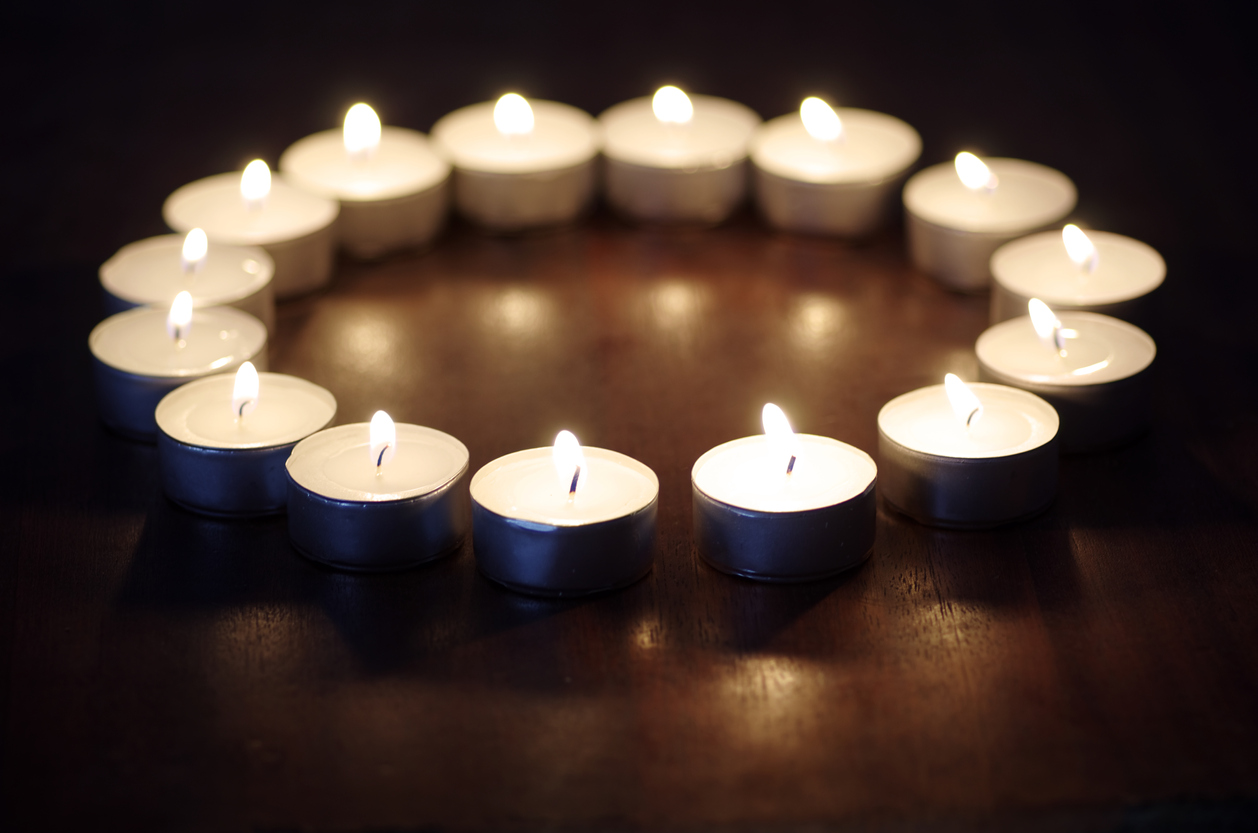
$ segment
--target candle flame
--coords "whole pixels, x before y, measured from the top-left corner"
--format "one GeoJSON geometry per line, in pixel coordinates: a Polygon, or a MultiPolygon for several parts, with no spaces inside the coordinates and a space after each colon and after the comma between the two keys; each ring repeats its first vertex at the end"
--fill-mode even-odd
{"type": "Polygon", "coordinates": [[[268,195],[271,189],[271,172],[266,163],[260,159],[255,159],[248,164],[242,173],[240,186],[242,197],[250,207],[259,207],[268,195]]]}
{"type": "Polygon", "coordinates": [[[1063,242],[1069,257],[1074,264],[1086,273],[1093,273],[1099,264],[1099,254],[1095,246],[1088,236],[1077,226],[1073,224],[1067,224],[1062,231],[1063,242]]]}
{"type": "Polygon", "coordinates": [[[998,184],[998,178],[980,158],[972,153],[963,151],[955,157],[955,168],[958,176],[964,185],[971,190],[979,190],[994,191],[998,184]]]}
{"type": "Polygon", "coordinates": [[[238,420],[251,413],[256,409],[259,400],[260,386],[259,375],[254,365],[247,360],[241,365],[236,374],[234,382],[231,407],[233,413],[238,420]]]}
{"type": "Polygon", "coordinates": [[[561,488],[568,496],[569,501],[574,499],[578,490],[588,482],[588,471],[582,449],[576,437],[570,431],[562,430],[556,436],[552,451],[552,459],[561,488]]]}
{"type": "Polygon", "coordinates": [[[381,473],[382,468],[395,458],[396,450],[396,426],[387,413],[381,410],[376,412],[371,419],[369,429],[370,454],[372,463],[376,468],[377,476],[381,473]]]}
{"type": "Polygon", "coordinates": [[[346,114],[343,126],[343,142],[347,153],[355,157],[368,157],[378,147],[381,137],[381,122],[374,109],[364,103],[355,103],[346,114]]]}
{"type": "Polygon", "coordinates": [[[983,414],[983,405],[975,393],[956,374],[948,373],[945,377],[945,390],[951,406],[958,420],[962,426],[968,429],[973,427],[981,418],[983,414]]]}
{"type": "Polygon", "coordinates": [[[667,85],[660,88],[654,95],[652,102],[652,108],[657,120],[667,123],[683,124],[689,122],[693,116],[694,108],[689,98],[679,87],[667,85]]]}
{"type": "Polygon", "coordinates": [[[167,331],[171,338],[180,343],[184,342],[188,335],[193,314],[193,300],[191,294],[187,291],[182,291],[177,294],[172,303],[166,322],[167,331]]]}
{"type": "Polygon", "coordinates": [[[780,407],[772,403],[766,403],[762,410],[762,423],[766,437],[775,455],[781,458],[781,465],[786,474],[792,474],[796,463],[798,450],[797,438],[786,416],[780,407]]]}
{"type": "Polygon", "coordinates": [[[1028,309],[1032,324],[1038,337],[1045,346],[1064,356],[1066,331],[1062,329],[1062,324],[1055,314],[1047,304],[1038,298],[1032,298],[1028,303],[1028,309]]]}
{"type": "Polygon", "coordinates": [[[812,137],[820,141],[834,141],[842,137],[843,133],[842,123],[838,115],[828,103],[817,97],[807,97],[800,105],[800,115],[806,130],[812,137]]]}
{"type": "Polygon", "coordinates": [[[507,93],[500,98],[495,105],[493,115],[494,123],[499,132],[505,135],[522,135],[531,133],[534,127],[534,115],[531,107],[526,99],[515,93],[507,93]]]}
{"type": "Polygon", "coordinates": [[[201,271],[205,264],[208,252],[208,239],[206,233],[200,228],[193,228],[185,237],[181,252],[181,263],[184,273],[196,273],[201,271]]]}

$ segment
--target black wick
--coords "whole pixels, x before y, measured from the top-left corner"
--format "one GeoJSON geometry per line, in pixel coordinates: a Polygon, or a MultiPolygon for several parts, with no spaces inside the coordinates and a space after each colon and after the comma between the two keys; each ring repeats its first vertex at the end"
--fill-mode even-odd
{"type": "Polygon", "coordinates": [[[391,445],[386,443],[382,448],[377,460],[377,468],[379,469],[382,465],[383,456],[387,451],[391,445]]]}
{"type": "Polygon", "coordinates": [[[569,493],[569,500],[573,499],[576,491],[581,471],[581,466],[576,466],[570,486],[569,493]]]}
{"type": "Polygon", "coordinates": [[[796,455],[791,455],[786,471],[787,476],[788,475],[792,474],[797,459],[796,455]]]}
{"type": "Polygon", "coordinates": [[[254,401],[251,399],[246,399],[241,403],[240,408],[238,412],[238,418],[243,418],[243,412],[246,407],[254,401]]]}
{"type": "Polygon", "coordinates": [[[971,411],[966,421],[965,426],[968,430],[971,426],[972,421],[975,417],[981,410],[981,406],[971,411]]]}

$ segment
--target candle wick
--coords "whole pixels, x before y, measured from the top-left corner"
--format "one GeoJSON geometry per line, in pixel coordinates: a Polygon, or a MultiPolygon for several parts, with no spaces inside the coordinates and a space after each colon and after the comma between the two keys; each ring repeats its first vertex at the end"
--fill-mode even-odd
{"type": "Polygon", "coordinates": [[[250,399],[246,399],[242,401],[242,402],[238,411],[238,418],[243,420],[244,413],[244,409],[253,401],[250,399]]]}
{"type": "Polygon", "coordinates": [[[971,411],[966,420],[965,426],[967,430],[969,430],[974,419],[981,411],[981,407],[976,407],[971,411]]]}
{"type": "Polygon", "coordinates": [[[382,472],[383,458],[390,446],[387,442],[381,449],[377,459],[377,466],[376,475],[377,477],[381,476],[382,472]]]}
{"type": "Polygon", "coordinates": [[[786,471],[786,473],[788,476],[792,474],[797,459],[796,455],[791,455],[786,471]]]}
{"type": "Polygon", "coordinates": [[[581,466],[576,466],[573,477],[570,485],[568,497],[569,502],[573,501],[575,496],[581,471],[581,466]]]}

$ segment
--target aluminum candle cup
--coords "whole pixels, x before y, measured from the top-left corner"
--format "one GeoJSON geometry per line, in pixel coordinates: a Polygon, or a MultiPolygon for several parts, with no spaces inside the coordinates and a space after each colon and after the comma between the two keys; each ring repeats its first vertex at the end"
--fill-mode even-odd
{"type": "Polygon", "coordinates": [[[270,333],[274,328],[274,295],[272,289],[273,261],[262,248],[210,244],[202,264],[190,266],[186,272],[182,260],[183,235],[163,235],[127,244],[100,267],[99,275],[103,290],[107,312],[111,314],[138,306],[168,308],[177,292],[186,290],[192,295],[194,307],[233,306],[261,320],[270,333]]]}
{"type": "Polygon", "coordinates": [[[899,395],[884,406],[878,415],[879,437],[880,491],[892,506],[925,525],[953,528],[989,528],[1029,518],[1048,508],[1056,493],[1058,470],[1058,417],[1051,405],[1031,393],[1000,385],[974,383],[968,386],[984,406],[982,415],[968,431],[955,414],[942,384],[899,395]]]}
{"type": "Polygon", "coordinates": [[[1164,282],[1166,265],[1159,253],[1147,244],[1122,235],[1088,230],[1085,235],[1094,247],[1094,257],[1081,264],[1075,263],[1068,254],[1060,231],[1048,231],[1008,243],[996,251],[990,263],[993,279],[991,301],[991,324],[1027,315],[1027,303],[1035,296],[1060,313],[1084,311],[1100,313],[1145,326],[1151,321],[1155,291],[1164,282]]]}
{"type": "Polygon", "coordinates": [[[789,476],[781,456],[774,453],[766,435],[749,437],[718,445],[699,458],[692,471],[694,537],[701,557],[720,571],[762,581],[795,582],[819,579],[853,568],[868,559],[875,541],[877,467],[867,453],[832,438],[797,434],[797,460],[789,476]]]}
{"type": "Polygon", "coordinates": [[[1099,451],[1131,441],[1149,428],[1156,343],[1142,330],[1121,320],[1090,312],[1061,313],[1058,320],[1069,336],[1064,339],[1066,356],[1040,341],[1029,316],[1007,320],[984,331],[976,345],[981,379],[1030,391],[1052,404],[1060,416],[1060,440],[1063,453],[1099,451]]]}
{"type": "Polygon", "coordinates": [[[599,116],[605,138],[606,200],[617,212],[637,222],[713,225],[725,220],[745,199],[747,186],[747,152],[752,133],[762,120],[750,107],[725,99],[700,95],[688,97],[693,109],[692,117],[683,123],[660,120],[653,109],[653,97],[637,98],[611,107],[599,116]]]}
{"type": "Polygon", "coordinates": [[[572,501],[556,475],[552,448],[538,448],[506,455],[481,468],[471,480],[474,549],[479,570],[490,579],[515,591],[540,596],[580,596],[624,587],[642,578],[652,567],[658,496],[658,479],[651,469],[627,456],[607,449],[582,448],[586,465],[572,501]]]}
{"type": "Polygon", "coordinates": [[[921,154],[921,138],[911,126],[889,115],[861,109],[841,108],[835,110],[842,131],[834,140],[812,136],[798,112],[772,119],[758,128],[751,144],[756,201],[760,212],[772,227],[794,232],[855,238],[870,234],[886,222],[903,178],[921,154]]]}
{"type": "Polygon", "coordinates": [[[466,535],[468,511],[465,483],[469,457],[466,447],[452,436],[428,427],[396,424],[396,457],[376,474],[368,423],[357,423],[324,430],[298,442],[287,462],[289,532],[292,543],[304,556],[337,568],[358,571],[399,570],[433,560],[454,550],[466,535]]]}
{"type": "Polygon", "coordinates": [[[103,422],[115,431],[137,439],[152,441],[157,431],[155,409],[164,396],[181,385],[202,377],[236,370],[245,360],[264,370],[267,365],[267,329],[259,320],[232,307],[214,307],[195,310],[182,347],[167,333],[167,311],[151,308],[137,308],[111,316],[94,328],[89,337],[98,410],[103,422]]]}
{"type": "Polygon", "coordinates": [[[913,264],[949,288],[965,292],[985,291],[991,283],[990,259],[997,248],[1012,240],[1053,225],[1059,225],[1075,206],[1077,197],[1074,184],[1062,173],[1042,165],[1021,160],[996,158],[983,160],[999,181],[994,189],[969,189],[959,178],[953,161],[934,165],[913,175],[904,187],[904,199],[909,250],[913,264]]]}
{"type": "Polygon", "coordinates": [[[454,203],[460,214],[494,232],[512,232],[571,223],[589,207],[594,195],[596,180],[595,160],[602,144],[595,120],[575,107],[549,101],[529,100],[530,116],[520,115],[520,124],[507,124],[514,132],[502,132],[495,123],[495,102],[480,103],[456,110],[439,120],[432,129],[433,143],[454,165],[454,203]],[[531,129],[522,129],[531,117],[531,129]]]}
{"type": "Polygon", "coordinates": [[[241,246],[261,246],[274,260],[273,290],[280,300],[303,294],[325,286],[331,277],[335,244],[334,224],[340,208],[336,202],[292,186],[277,178],[271,182],[269,194],[260,199],[247,202],[241,194],[241,173],[227,173],[202,179],[179,188],[169,196],[163,206],[163,219],[173,229],[184,234],[195,227],[203,228],[211,243],[241,246]]]}
{"type": "Polygon", "coordinates": [[[336,412],[336,400],[327,390],[299,378],[280,374],[258,373],[259,390],[241,404],[255,403],[253,410],[239,417],[233,407],[236,375],[222,374],[189,383],[167,394],[156,408],[158,459],[164,491],[171,500],[195,512],[219,516],[252,516],[283,512],[287,502],[286,462],[296,443],[330,423],[336,412]]]}
{"type": "Polygon", "coordinates": [[[381,128],[377,147],[352,154],[348,152],[343,130],[330,130],[308,136],[291,145],[280,158],[279,168],[289,182],[311,192],[341,203],[336,232],[342,247],[353,256],[365,259],[381,257],[398,251],[419,247],[433,239],[443,227],[448,212],[450,164],[434,150],[422,132],[388,126],[381,128]]]}

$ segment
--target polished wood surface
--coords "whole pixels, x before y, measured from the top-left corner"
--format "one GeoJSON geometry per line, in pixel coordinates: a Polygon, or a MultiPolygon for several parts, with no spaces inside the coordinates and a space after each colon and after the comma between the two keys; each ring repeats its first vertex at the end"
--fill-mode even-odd
{"type": "MultiPolygon", "coordinates": [[[[756,432],[763,402],[781,404],[796,427],[876,451],[876,412],[891,397],[953,373],[975,378],[974,341],[987,324],[987,298],[951,294],[907,265],[899,223],[861,245],[771,232],[748,211],[718,229],[665,230],[630,227],[601,210],[574,228],[520,237],[490,237],[457,222],[433,249],[371,264],[342,261],[330,290],[280,306],[271,367],[327,386],[339,399],[338,423],[365,420],[376,409],[459,436],[477,467],[504,453],[548,443],[559,428],[644,461],[661,479],[656,567],[627,591],[580,601],[541,601],[507,592],[477,574],[471,545],[434,565],[393,575],[347,575],[306,562],[289,547],[284,518],[233,523],[197,517],[160,495],[153,448],[109,434],[94,417],[85,337],[100,315],[94,266],[131,238],[159,232],[160,198],[186,180],[236,165],[234,153],[270,153],[335,117],[341,91],[268,58],[263,76],[292,94],[245,107],[258,123],[247,152],[227,92],[205,93],[206,135],[187,145],[126,133],[101,104],[90,143],[39,108],[53,148],[33,151],[41,165],[63,154],[34,210],[5,209],[30,246],[8,258],[0,349],[6,394],[0,398],[0,710],[0,823],[15,829],[240,830],[630,829],[1244,829],[1258,822],[1258,356],[1252,336],[1252,163],[1212,178],[1210,165],[1242,145],[1218,93],[1192,84],[1235,63],[1213,23],[1143,29],[1104,52],[1082,50],[1063,76],[1042,80],[1054,59],[993,39],[994,89],[1024,95],[952,113],[935,98],[930,26],[863,11],[881,25],[855,53],[885,74],[844,85],[922,130],[928,163],[946,158],[975,131],[991,150],[1059,165],[1081,185],[1080,219],[1150,241],[1172,265],[1162,301],[1154,424],[1148,437],[1115,452],[1063,459],[1058,499],[1044,516],[1012,528],[966,533],[928,529],[880,505],[876,549],[867,564],[832,581],[772,587],[717,574],[695,555],[690,534],[690,465],[711,445],[756,432]],[[1211,145],[1210,162],[1169,155],[1195,132],[1177,121],[1148,130],[1169,89],[1211,145]],[[887,58],[878,47],[900,37],[903,50],[887,58]]],[[[596,112],[645,79],[650,57],[616,71],[623,44],[589,77],[564,74],[543,54],[531,84],[596,112]]],[[[806,73],[756,76],[709,44],[708,90],[742,98],[769,115],[785,111],[806,73]]],[[[405,123],[419,128],[498,81],[494,64],[473,82],[450,82],[405,123]]],[[[172,84],[144,62],[116,61],[104,77],[154,94],[172,84]]],[[[65,100],[113,101],[89,74],[46,81],[65,100]]],[[[383,88],[411,64],[382,59],[347,82],[383,88]]],[[[149,115],[140,123],[163,138],[194,133],[187,122],[149,115]]],[[[944,62],[949,83],[973,81],[991,68],[944,62]]],[[[1227,82],[1248,95],[1254,79],[1242,72],[1227,82]]]]}

